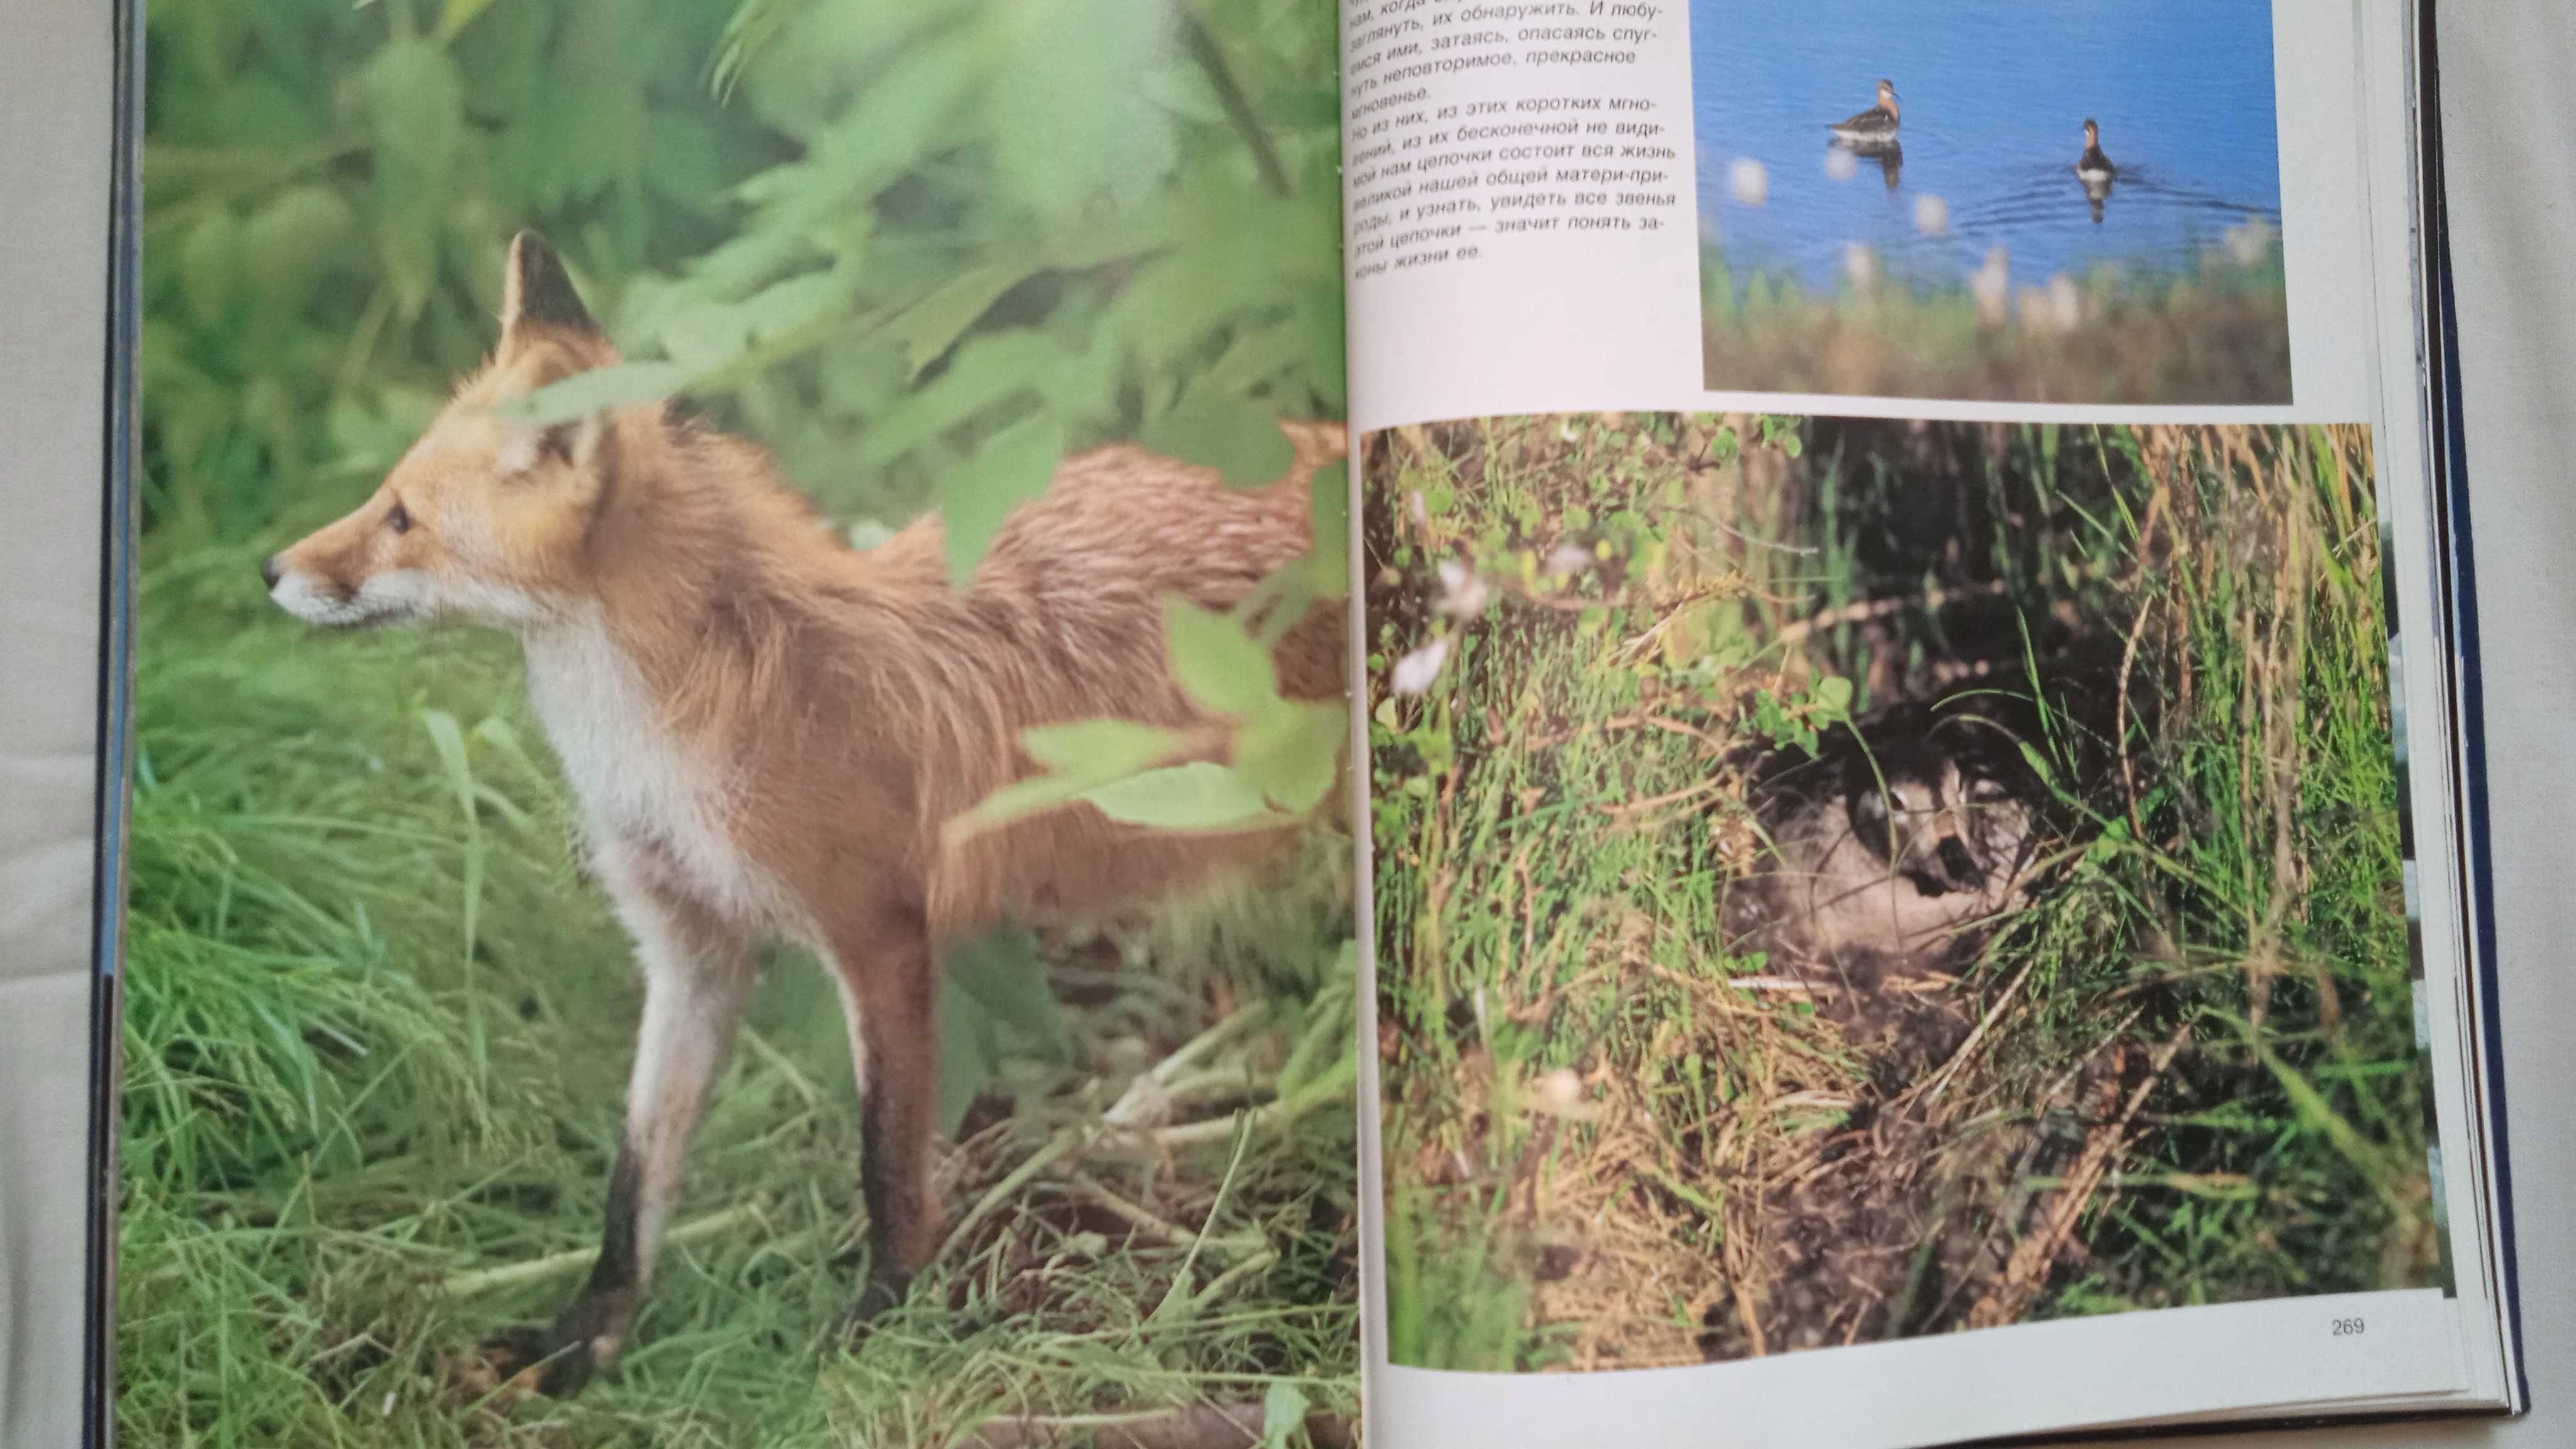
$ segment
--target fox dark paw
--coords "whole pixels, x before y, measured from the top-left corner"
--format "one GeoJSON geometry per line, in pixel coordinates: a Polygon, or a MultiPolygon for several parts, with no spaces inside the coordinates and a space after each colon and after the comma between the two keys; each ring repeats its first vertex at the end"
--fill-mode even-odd
{"type": "Polygon", "coordinates": [[[504,1384],[558,1398],[572,1397],[589,1383],[604,1360],[602,1344],[615,1344],[618,1326],[612,1320],[621,1317],[607,1304],[579,1298],[548,1326],[523,1325],[505,1329],[485,1341],[483,1351],[497,1379],[504,1384]]]}
{"type": "Polygon", "coordinates": [[[551,1327],[520,1325],[502,1330],[483,1341],[482,1352],[498,1384],[524,1392],[534,1392],[557,1398],[572,1396],[587,1384],[595,1369],[588,1343],[559,1341],[551,1327]]]}
{"type": "Polygon", "coordinates": [[[842,1315],[836,1326],[836,1335],[843,1344],[854,1346],[865,1338],[876,1320],[886,1312],[900,1305],[908,1293],[908,1280],[891,1280],[870,1275],[856,1300],[842,1315]]]}

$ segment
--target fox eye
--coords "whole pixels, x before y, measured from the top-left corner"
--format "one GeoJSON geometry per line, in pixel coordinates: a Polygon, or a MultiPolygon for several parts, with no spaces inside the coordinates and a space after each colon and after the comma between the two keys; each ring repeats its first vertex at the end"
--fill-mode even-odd
{"type": "Polygon", "coordinates": [[[397,535],[407,533],[413,525],[412,517],[403,503],[396,500],[386,518],[386,525],[397,535]]]}

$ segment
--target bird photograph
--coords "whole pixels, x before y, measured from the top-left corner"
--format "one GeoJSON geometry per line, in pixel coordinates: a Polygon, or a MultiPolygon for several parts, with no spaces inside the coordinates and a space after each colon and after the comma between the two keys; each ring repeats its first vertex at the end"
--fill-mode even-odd
{"type": "Polygon", "coordinates": [[[1744,0],[1692,34],[1703,385],[1713,391],[2133,405],[2286,403],[2291,395],[2286,256],[2280,237],[2279,125],[2269,8],[2222,0],[2052,11],[2046,25],[2009,0],[1744,0]],[[2017,284],[2000,308],[1977,285],[1999,250],[2017,284]],[[2103,148],[2105,128],[2118,137],[2119,163],[2103,148]],[[2081,120],[2082,150],[2066,145],[2081,120]]]}

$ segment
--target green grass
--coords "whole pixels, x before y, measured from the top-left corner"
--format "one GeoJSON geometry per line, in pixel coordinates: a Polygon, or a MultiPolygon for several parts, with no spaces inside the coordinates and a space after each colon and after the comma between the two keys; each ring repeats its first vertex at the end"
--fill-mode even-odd
{"type": "MultiPolygon", "coordinates": [[[[1617,1368],[1805,1346],[1782,1325],[1876,1334],[2438,1281],[2426,1183],[2425,1076],[2414,1052],[2380,582],[2365,430],[1975,427],[1643,415],[1499,420],[1385,434],[1369,457],[1374,815],[1388,1181],[1390,1348],[1396,1362],[1474,1369],[1617,1368]],[[2119,722],[2130,766],[2101,766],[2037,899],[2005,924],[1950,991],[1985,1031],[1930,1077],[1873,1079],[1868,1050],[1721,941],[1722,900],[1757,848],[1730,760],[1830,717],[1846,680],[1856,709],[1922,692],[1931,668],[1976,631],[2038,657],[2070,640],[2136,644],[2138,695],[2119,722]],[[1813,1234],[1912,1255],[1887,1285],[1886,1317],[1827,1302],[1802,1321],[1790,1261],[1813,1234]],[[1495,600],[1474,618],[1441,617],[1435,561],[1471,562],[1495,600]],[[1391,666],[1438,636],[1450,654],[1428,694],[1392,695],[1391,666]],[[2016,1275],[2008,1258],[2063,1208],[2064,1246],[2016,1275]]],[[[2044,752],[2070,789],[2076,751],[2052,742],[2044,752]]]]}
{"type": "Polygon", "coordinates": [[[2109,271],[2066,280],[2074,316],[2061,322],[2053,292],[2016,281],[2000,309],[1982,304],[1966,285],[1876,278],[1866,290],[1848,284],[1828,296],[1764,275],[1739,276],[1713,251],[1703,259],[1703,372],[1712,390],[2124,405],[2289,403],[2291,383],[2286,283],[2278,256],[2252,266],[2217,257],[2180,278],[2142,278],[2109,271]]]}
{"type": "Polygon", "coordinates": [[[602,898],[577,872],[557,777],[525,706],[515,645],[464,632],[323,635],[278,616],[252,581],[257,549],[164,535],[149,549],[142,614],[119,1290],[119,1429],[126,1443],[163,1445],[937,1445],[995,1414],[1080,1417],[1267,1400],[1348,1415],[1357,1402],[1349,956],[1339,846],[1319,840],[1307,883],[1100,938],[1049,937],[1047,956],[1075,1046],[1070,1063],[1017,1062],[981,1099],[947,1168],[951,1226],[991,1198],[903,1308],[851,1352],[831,1339],[862,1261],[856,1113],[837,998],[809,960],[775,960],[700,1140],[656,1293],[620,1366],[575,1401],[521,1401],[478,1377],[473,1345],[496,1326],[550,1317],[588,1269],[616,1136],[638,987],[602,898]],[[1101,1141],[1089,1129],[1133,1076],[1222,1021],[1237,1023],[1170,1103],[1177,1135],[1101,1141]]]}

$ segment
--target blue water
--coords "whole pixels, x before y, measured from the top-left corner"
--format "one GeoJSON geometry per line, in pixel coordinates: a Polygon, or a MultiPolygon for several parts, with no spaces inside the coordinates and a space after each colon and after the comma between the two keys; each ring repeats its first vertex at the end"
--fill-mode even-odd
{"type": "Polygon", "coordinates": [[[2137,275],[2187,272],[2250,218],[2266,223],[2277,265],[2280,188],[2269,0],[2097,0],[2083,4],[2008,0],[1695,0],[1691,14],[1701,230],[1741,284],[1753,272],[1792,276],[1809,289],[1830,290],[1843,279],[1848,244],[1867,243],[1894,275],[1933,286],[1963,282],[1997,242],[2007,247],[2016,286],[2111,265],[2137,275]],[[1871,157],[1844,157],[1847,180],[1829,176],[1829,125],[1873,105],[1879,77],[1893,79],[1902,109],[1901,162],[1890,170],[1871,157]],[[2075,172],[2087,116],[2101,122],[2103,149],[2120,170],[2098,219],[2075,172]],[[1750,157],[1767,170],[1768,200],[1747,206],[1729,181],[1737,159],[1750,157]],[[1917,225],[1917,199],[1929,193],[1948,204],[1948,235],[1926,236],[1917,225]]]}

